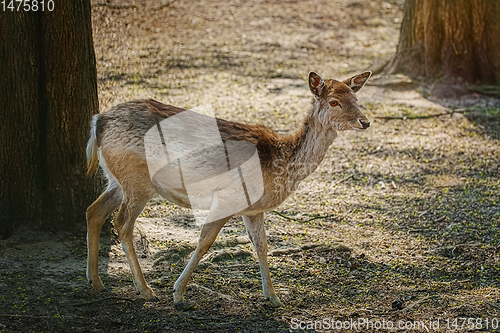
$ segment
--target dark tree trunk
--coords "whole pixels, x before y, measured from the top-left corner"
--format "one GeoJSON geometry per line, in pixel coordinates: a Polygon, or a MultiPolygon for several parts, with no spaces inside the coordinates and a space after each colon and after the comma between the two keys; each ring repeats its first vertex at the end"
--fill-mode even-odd
{"type": "Polygon", "coordinates": [[[84,226],[85,210],[96,196],[96,180],[85,178],[85,145],[91,116],[98,112],[96,66],[91,27],[91,9],[89,0],[73,0],[69,1],[54,1],[54,9],[36,12],[8,11],[0,13],[0,236],[6,237],[17,226],[25,224],[46,229],[61,229],[72,230],[78,225],[84,226]]]}
{"type": "Polygon", "coordinates": [[[500,84],[500,1],[496,0],[406,0],[405,10],[397,52],[385,72],[391,73],[402,72],[412,77],[434,80],[438,79],[451,83],[494,84],[500,84]]]}

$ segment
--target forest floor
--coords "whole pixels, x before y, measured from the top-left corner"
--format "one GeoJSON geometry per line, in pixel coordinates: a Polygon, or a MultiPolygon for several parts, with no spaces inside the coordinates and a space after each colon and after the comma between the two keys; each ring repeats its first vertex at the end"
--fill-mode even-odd
{"type": "MultiPolygon", "coordinates": [[[[86,242],[84,237],[42,233],[23,228],[0,245],[0,332],[294,332],[301,321],[307,332],[326,332],[328,320],[394,324],[394,328],[379,331],[406,331],[397,327],[401,320],[409,331],[498,331],[500,324],[500,101],[475,94],[435,101],[419,84],[397,76],[374,78],[358,94],[362,109],[373,125],[364,132],[341,132],[321,165],[282,206],[266,215],[272,277],[283,306],[274,310],[262,297],[258,264],[240,217],[232,219],[223,229],[213,248],[192,277],[185,297],[191,308],[182,312],[173,307],[172,288],[194,249],[199,230],[190,211],[155,197],[138,219],[135,240],[144,274],[161,300],[157,303],[146,302],[135,294],[129,268],[114,231],[109,228],[102,232],[100,271],[107,291],[96,293],[85,282],[86,242]],[[408,329],[414,321],[427,325],[408,329]]],[[[297,130],[311,104],[311,96],[305,80],[311,69],[326,78],[346,78],[353,74],[380,66],[395,52],[402,15],[402,1],[360,0],[273,0],[241,1],[204,0],[198,1],[130,1],[92,2],[93,22],[101,112],[129,99],[150,98],[185,108],[211,104],[217,116],[239,122],[264,124],[284,134],[297,130]]],[[[351,331],[373,331],[363,325],[351,331]]]]}

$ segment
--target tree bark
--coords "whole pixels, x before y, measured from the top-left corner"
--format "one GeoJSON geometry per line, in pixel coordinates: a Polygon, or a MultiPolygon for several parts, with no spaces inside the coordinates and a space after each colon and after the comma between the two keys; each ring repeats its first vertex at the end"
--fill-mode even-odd
{"type": "Polygon", "coordinates": [[[392,60],[386,68],[386,72],[390,73],[403,72],[411,77],[435,81],[437,79],[450,83],[483,84],[500,84],[500,1],[496,0],[406,0],[400,38],[396,54],[392,60]]]}
{"type": "Polygon", "coordinates": [[[98,112],[96,66],[91,27],[91,9],[89,0],[55,1],[53,11],[11,11],[3,12],[0,16],[0,201],[0,237],[7,237],[15,227],[24,224],[45,229],[61,229],[72,230],[78,225],[84,226],[86,208],[96,196],[97,180],[85,178],[85,151],[86,139],[92,115],[98,112]]]}

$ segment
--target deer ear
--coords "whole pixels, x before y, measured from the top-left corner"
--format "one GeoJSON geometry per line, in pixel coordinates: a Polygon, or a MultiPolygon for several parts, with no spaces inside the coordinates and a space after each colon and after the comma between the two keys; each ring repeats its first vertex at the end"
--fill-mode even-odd
{"type": "Polygon", "coordinates": [[[324,80],[318,74],[314,72],[310,72],[309,75],[308,81],[309,85],[309,87],[312,93],[319,96],[324,86],[324,80]]]}
{"type": "Polygon", "coordinates": [[[371,71],[367,71],[352,77],[343,81],[346,85],[350,87],[354,92],[358,92],[363,86],[370,77],[372,73],[371,71]]]}

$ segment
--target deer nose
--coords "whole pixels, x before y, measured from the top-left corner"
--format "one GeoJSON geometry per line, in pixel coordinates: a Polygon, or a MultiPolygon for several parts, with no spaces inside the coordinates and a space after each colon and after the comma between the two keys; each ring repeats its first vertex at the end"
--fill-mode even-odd
{"type": "Polygon", "coordinates": [[[370,122],[369,121],[359,120],[360,123],[364,129],[368,128],[370,126],[370,122]]]}

